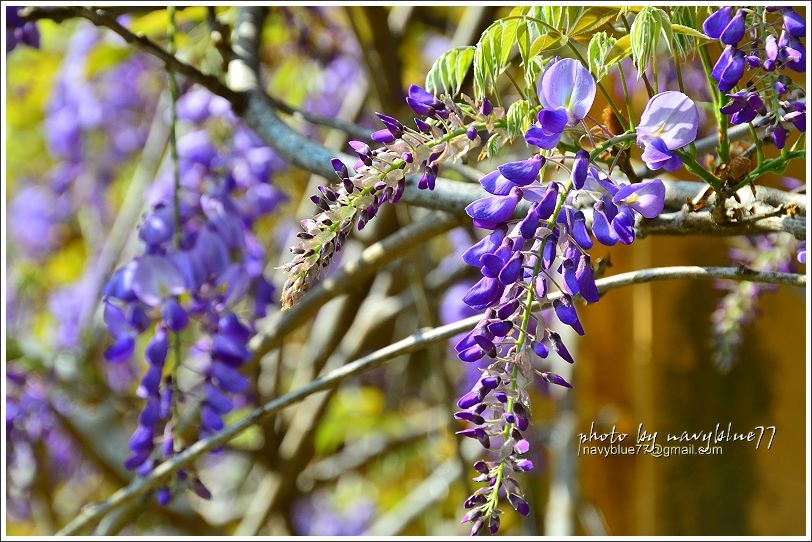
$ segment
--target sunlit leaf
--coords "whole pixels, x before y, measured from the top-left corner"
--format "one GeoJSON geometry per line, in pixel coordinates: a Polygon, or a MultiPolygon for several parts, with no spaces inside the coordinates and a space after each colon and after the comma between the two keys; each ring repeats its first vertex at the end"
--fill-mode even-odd
{"type": "Polygon", "coordinates": [[[612,7],[600,7],[594,6],[588,8],[580,17],[577,22],[572,28],[567,31],[568,36],[573,37],[589,33],[597,29],[614,18],[618,16],[618,8],[612,7]]]}
{"type": "Polygon", "coordinates": [[[589,70],[598,82],[606,75],[613,64],[607,63],[607,58],[617,41],[614,37],[608,36],[604,31],[593,35],[588,47],[587,55],[589,66],[589,70]]]}
{"type": "Polygon", "coordinates": [[[450,49],[437,58],[426,77],[426,89],[437,95],[444,93],[454,96],[458,94],[463,81],[469,70],[475,54],[475,47],[468,46],[450,49]]]}
{"type": "Polygon", "coordinates": [[[527,131],[534,122],[532,115],[532,105],[526,100],[517,100],[511,104],[506,115],[507,130],[507,134],[511,139],[527,131]]]}
{"type": "Polygon", "coordinates": [[[474,82],[475,98],[480,99],[493,89],[497,78],[507,65],[513,45],[516,40],[516,35],[519,23],[519,19],[500,19],[489,26],[483,33],[476,47],[474,58],[474,82]]]}

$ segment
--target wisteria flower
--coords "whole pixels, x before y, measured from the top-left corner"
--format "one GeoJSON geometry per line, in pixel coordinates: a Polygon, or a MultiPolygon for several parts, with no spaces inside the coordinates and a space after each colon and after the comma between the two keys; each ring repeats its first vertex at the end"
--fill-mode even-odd
{"type": "Polygon", "coordinates": [[[596,91],[596,83],[589,71],[577,60],[567,58],[553,62],[544,72],[538,86],[538,97],[543,109],[539,112],[537,123],[526,132],[525,139],[528,143],[544,149],[552,149],[557,145],[566,127],[575,125],[585,118],[593,104],[596,91]]]}
{"type": "Polygon", "coordinates": [[[663,183],[659,178],[648,182],[621,186],[613,197],[612,201],[617,205],[625,205],[632,208],[644,217],[649,219],[657,217],[662,211],[664,207],[665,193],[665,187],[663,183]]]}
{"type": "Polygon", "coordinates": [[[675,151],[693,142],[696,138],[699,121],[699,114],[695,104],[689,97],[679,91],[666,91],[653,96],[649,101],[642,115],[640,123],[637,128],[637,144],[644,147],[643,159],[652,170],[663,168],[669,171],[673,171],[680,167],[682,163],[675,151]]]}

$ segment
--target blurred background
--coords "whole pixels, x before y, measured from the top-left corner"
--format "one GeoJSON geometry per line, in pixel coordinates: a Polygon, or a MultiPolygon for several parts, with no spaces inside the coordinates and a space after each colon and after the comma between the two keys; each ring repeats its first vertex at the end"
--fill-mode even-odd
{"type": "MultiPolygon", "coordinates": [[[[537,468],[523,477],[532,511],[527,520],[508,510],[502,521],[504,535],[802,535],[807,505],[805,292],[787,287],[770,290],[701,282],[673,281],[627,287],[607,293],[599,303],[578,309],[587,336],[564,336],[577,361],[570,374],[562,362],[552,367],[576,386],[570,391],[534,385],[531,457],[537,468]],[[727,441],[717,456],[577,456],[577,437],[593,425],[596,431],[636,434],[639,424],[661,434],[714,430],[717,423],[745,433],[760,425],[777,427],[772,447],[727,441]]],[[[166,74],[158,63],[87,22],[39,22],[41,48],[19,47],[7,55],[5,196],[6,236],[6,514],[8,535],[52,534],[85,505],[104,498],[134,477],[122,466],[141,403],[135,394],[144,364],[108,364],[101,354],[111,344],[98,313],[101,290],[114,269],[141,252],[135,226],[168,184],[166,74]]],[[[399,359],[285,410],[267,425],[253,428],[197,464],[197,473],[214,496],[208,501],[187,490],[163,508],[151,497],[106,517],[96,534],[182,535],[462,535],[461,504],[473,488],[471,464],[480,451],[454,435],[453,404],[477,377],[473,369],[455,359],[451,341],[399,359]]],[[[391,7],[271,7],[263,32],[262,60],[270,94],[295,108],[373,128],[375,111],[410,120],[403,89],[422,82],[435,59],[451,46],[475,44],[482,31],[509,7],[391,7]]],[[[251,371],[253,386],[226,421],[237,420],[257,405],[305,383],[318,374],[405,337],[420,327],[449,323],[472,314],[460,300],[477,275],[458,258],[483,232],[459,227],[325,305],[305,328],[297,330],[251,371]]],[[[180,123],[181,155],[195,153],[195,141],[182,135],[205,131],[229,174],[255,176],[266,206],[254,229],[265,251],[266,271],[278,291],[298,220],[313,212],[308,197],[324,181],[293,168],[260,143],[243,144],[249,129],[229,114],[194,122],[194,90],[182,81],[188,124],[180,123]]],[[[606,275],[662,265],[748,265],[799,270],[791,240],[777,237],[753,239],[650,237],[627,246],[593,248],[593,260],[602,257],[606,275]]],[[[225,63],[211,33],[228,34],[235,8],[183,8],[178,12],[180,55],[208,73],[222,75],[225,63]]],[[[347,246],[338,264],[425,212],[402,204],[386,210],[347,246]]],[[[164,10],[138,9],[119,20],[163,44],[167,18],[164,10]]],[[[287,118],[293,126],[337,152],[347,150],[345,133],[287,118]]],[[[800,163],[780,176],[764,178],[759,184],[787,189],[806,182],[800,163]]],[[[527,156],[523,143],[506,147],[496,162],[467,162],[484,173],[512,157],[527,156]]],[[[631,63],[624,64],[638,115],[648,99],[631,63]]],[[[683,75],[701,98],[704,76],[697,61],[683,63],[683,75]]],[[[673,69],[660,69],[662,85],[670,85],[673,69]]],[[[609,87],[622,100],[620,83],[610,74],[609,87]]],[[[714,130],[707,118],[700,137],[714,130]]],[[[606,105],[599,96],[593,112],[606,105]]],[[[454,170],[442,175],[462,179],[454,170]]]]}

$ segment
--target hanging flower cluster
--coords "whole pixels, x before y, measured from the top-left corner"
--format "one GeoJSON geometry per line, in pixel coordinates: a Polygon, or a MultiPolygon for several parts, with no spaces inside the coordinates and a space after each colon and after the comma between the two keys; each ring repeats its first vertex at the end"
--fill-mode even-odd
{"type": "MultiPolygon", "coordinates": [[[[482,321],[454,347],[463,362],[491,361],[471,390],[460,397],[456,418],[473,424],[458,434],[478,440],[493,456],[473,465],[480,474],[475,480],[486,484],[464,501],[468,512],[462,522],[472,522],[472,535],[486,528],[494,534],[500,526],[499,500],[505,496],[513,508],[525,516],[531,511],[515,475],[533,468],[532,462],[525,457],[530,447],[523,434],[529,427],[530,401],[524,387],[538,376],[550,384],[572,387],[566,380],[541,365],[552,350],[568,364],[575,361],[560,336],[550,326],[553,317],[583,336],[584,332],[576,310],[576,295],[591,303],[599,299],[590,258],[586,251],[593,246],[592,236],[605,245],[633,242],[636,217],[655,218],[664,208],[665,187],[659,179],[632,185],[618,183],[596,163],[592,154],[583,148],[571,155],[537,154],[526,160],[506,163],[480,180],[482,187],[492,195],[471,203],[466,210],[475,226],[492,231],[463,254],[464,262],[479,268],[483,277],[464,295],[464,301],[472,308],[485,311],[482,321]],[[543,181],[543,172],[550,164],[570,172],[568,181],[543,181]],[[579,202],[585,199],[593,201],[591,234],[579,202]],[[552,305],[552,311],[542,311],[540,307],[552,305]]],[[[539,122],[525,133],[527,142],[550,150],[589,112],[594,98],[595,81],[577,60],[558,60],[546,69],[539,85],[539,99],[553,110],[539,115],[539,122]]],[[[662,98],[653,101],[651,116],[661,123],[659,135],[669,140],[686,129],[696,134],[696,125],[684,127],[682,116],[656,115],[662,98]]]]}
{"type": "Polygon", "coordinates": [[[375,149],[360,141],[351,141],[350,145],[358,158],[353,168],[356,173],[351,176],[346,165],[336,157],[331,163],[342,184],[334,187],[319,186],[320,193],[310,197],[319,211],[315,217],[301,221],[303,231],[298,234],[299,241],[291,250],[295,258],[284,267],[289,275],[282,292],[282,308],[289,308],[301,298],[328,266],[355,226],[360,230],[375,217],[381,205],[398,201],[404,193],[407,175],[421,175],[416,185],[420,189],[434,190],[439,163],[453,160],[481,144],[478,131],[492,125],[498,113],[486,99],[478,108],[470,104],[465,110],[449,99],[441,100],[417,85],[413,85],[408,89],[407,103],[418,116],[414,120],[415,128],[409,128],[393,117],[380,113],[376,114],[385,127],[371,134],[371,139],[383,145],[375,149]]]}
{"type": "MultiPolygon", "coordinates": [[[[105,287],[104,320],[115,342],[104,354],[111,363],[126,361],[134,354],[136,337],[157,322],[144,354],[147,368],[136,394],[146,402],[129,445],[132,453],[125,466],[147,473],[158,458],[173,455],[184,447],[184,442],[176,442],[178,417],[172,413],[179,403],[195,397],[200,438],[224,428],[223,416],[234,408],[229,395],[247,391],[249,382],[238,369],[252,357],[246,345],[254,332],[254,321],[265,316],[275,290],[264,275],[265,250],[253,232],[253,222],[273,211],[285,196],[268,182],[274,171],[282,166],[275,154],[233,116],[226,101],[203,90],[192,90],[178,102],[178,117],[191,128],[178,142],[181,183],[176,212],[170,173],[159,180],[151,196],[155,202],[141,223],[138,234],[145,252],[117,271],[105,287]],[[168,363],[169,348],[181,349],[181,334],[196,324],[200,336],[193,348],[204,359],[186,374],[178,375],[178,359],[168,363]],[[221,144],[211,136],[229,128],[230,147],[221,144]],[[253,306],[246,311],[245,302],[253,306]]],[[[157,494],[159,502],[167,502],[171,494],[166,487],[157,494]]],[[[204,493],[199,482],[192,478],[190,487],[204,493]]]]}
{"type": "MultiPolygon", "coordinates": [[[[727,292],[720,300],[711,316],[712,346],[713,360],[720,369],[729,370],[737,360],[744,338],[744,328],[755,320],[759,312],[758,304],[761,294],[776,290],[776,285],[743,281],[718,281],[717,286],[727,292]]],[[[729,252],[732,262],[761,271],[791,272],[791,262],[797,251],[804,250],[805,243],[799,243],[790,235],[771,234],[755,237],[737,238],[733,247],[729,252]]]]}
{"type": "Polygon", "coordinates": [[[782,71],[806,72],[805,48],[802,40],[806,33],[805,19],[791,7],[773,7],[735,8],[726,6],[718,9],[705,20],[703,27],[705,34],[720,41],[724,48],[710,75],[718,82],[718,89],[730,99],[721,109],[722,114],[729,115],[731,124],[751,123],[759,115],[765,117],[762,122],[776,147],[780,149],[784,147],[788,131],[793,127],[799,132],[805,132],[805,92],[782,71]],[[752,71],[753,75],[745,85],[740,84],[746,70],[752,71]],[[728,93],[738,86],[742,91],[728,93]],[[780,35],[772,33],[780,27],[780,35]]]}

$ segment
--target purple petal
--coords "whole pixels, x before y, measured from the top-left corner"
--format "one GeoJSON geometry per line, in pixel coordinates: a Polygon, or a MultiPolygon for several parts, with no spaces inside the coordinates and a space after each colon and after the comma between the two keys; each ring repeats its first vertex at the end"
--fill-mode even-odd
{"type": "Polygon", "coordinates": [[[133,275],[132,284],[133,292],[141,301],[150,306],[158,306],[166,297],[181,295],[186,291],[186,283],[183,276],[178,268],[172,261],[165,257],[146,255],[139,258],[133,275]]]}
{"type": "Polygon", "coordinates": [[[784,9],[783,14],[783,19],[784,27],[791,36],[798,38],[803,38],[806,34],[806,24],[804,19],[790,7],[784,9]]]}
{"type": "Polygon", "coordinates": [[[522,161],[510,162],[499,166],[498,171],[503,177],[519,186],[524,186],[533,182],[537,179],[538,174],[545,160],[539,155],[535,155],[528,160],[522,161]]]}
{"type": "Polygon", "coordinates": [[[577,312],[568,295],[563,298],[555,300],[553,304],[556,315],[561,322],[572,327],[579,335],[584,335],[584,330],[578,317],[577,312]]]}
{"type": "Polygon", "coordinates": [[[135,346],[135,339],[133,336],[123,335],[115,343],[105,350],[104,357],[109,361],[115,363],[126,361],[130,359],[133,354],[135,346]]]}
{"type": "Polygon", "coordinates": [[[572,169],[572,176],[573,184],[576,189],[582,189],[585,183],[588,171],[589,161],[589,153],[581,148],[580,150],[576,152],[575,158],[572,169]]]}
{"type": "Polygon", "coordinates": [[[617,215],[613,218],[611,223],[613,231],[620,242],[627,245],[632,243],[635,238],[635,233],[634,228],[635,224],[634,213],[629,207],[621,207],[619,210],[617,215]]]}
{"type": "Polygon", "coordinates": [[[745,30],[745,10],[739,9],[731,21],[725,28],[719,37],[721,42],[727,45],[737,45],[744,36],[745,30]]]}
{"type": "Polygon", "coordinates": [[[151,450],[154,436],[153,430],[151,428],[139,425],[134,432],[129,442],[129,447],[131,451],[151,450]]]}
{"type": "Polygon", "coordinates": [[[251,358],[251,353],[244,344],[228,336],[218,333],[213,336],[212,349],[212,354],[216,359],[221,360],[233,366],[239,366],[244,362],[251,358]]]}
{"type": "Polygon", "coordinates": [[[103,319],[106,326],[111,335],[115,338],[120,338],[134,335],[134,330],[132,326],[125,316],[122,310],[116,305],[108,301],[104,301],[103,315],[103,319]]]}
{"type": "Polygon", "coordinates": [[[204,403],[200,409],[200,418],[202,427],[210,431],[218,431],[224,428],[225,425],[221,417],[208,405],[204,403]]]}
{"type": "Polygon", "coordinates": [[[511,218],[519,201],[520,201],[522,193],[520,189],[514,188],[508,196],[493,196],[480,199],[473,202],[466,207],[467,214],[474,219],[474,223],[479,227],[490,229],[494,229],[498,223],[504,222],[511,218]]]}
{"type": "Polygon", "coordinates": [[[500,271],[498,275],[498,278],[501,283],[505,285],[509,285],[515,283],[521,278],[522,270],[522,261],[523,261],[521,253],[517,253],[510,259],[500,271]]]}
{"type": "Polygon", "coordinates": [[[574,360],[566,347],[560,337],[556,332],[550,332],[550,337],[553,348],[559,356],[567,362],[573,364],[574,360]]]}
{"type": "Polygon", "coordinates": [[[569,126],[574,125],[586,116],[593,103],[596,91],[595,81],[591,74],[578,60],[567,58],[555,62],[544,71],[538,89],[538,95],[541,105],[546,109],[553,109],[564,106],[567,110],[569,126]]]}
{"type": "Polygon", "coordinates": [[[699,122],[699,115],[697,107],[689,97],[679,91],[666,91],[653,96],[647,104],[637,128],[637,140],[640,145],[658,138],[662,140],[668,150],[674,150],[689,144],[696,139],[699,122]]]}
{"type": "Polygon", "coordinates": [[[661,169],[668,171],[675,171],[681,167],[682,163],[681,158],[674,152],[668,149],[666,145],[661,139],[657,138],[648,142],[641,157],[650,169],[654,171],[661,169]]]}
{"type": "Polygon", "coordinates": [[[205,403],[216,413],[221,415],[226,414],[233,409],[233,402],[221,391],[217,387],[210,383],[207,383],[205,389],[205,403]]]}
{"type": "Polygon", "coordinates": [[[219,361],[214,361],[211,366],[210,371],[211,376],[219,382],[220,388],[233,393],[240,393],[244,391],[248,388],[249,383],[247,379],[235,369],[219,361]]]}
{"type": "Polygon", "coordinates": [[[726,6],[717,10],[706,19],[703,24],[703,32],[709,37],[713,39],[718,39],[724,30],[730,22],[732,18],[732,7],[726,6]]]}
{"type": "Polygon", "coordinates": [[[620,188],[613,198],[613,203],[626,205],[638,212],[643,216],[650,219],[657,217],[662,211],[664,207],[665,191],[665,187],[663,183],[660,179],[655,179],[647,182],[630,185],[625,185],[620,188]]]}
{"type": "Polygon", "coordinates": [[[486,254],[493,253],[501,244],[507,232],[507,227],[498,227],[490,234],[478,242],[463,253],[462,258],[468,265],[479,267],[483,266],[483,258],[486,254]]]}
{"type": "Polygon", "coordinates": [[[156,331],[154,336],[145,349],[145,359],[150,366],[155,366],[162,369],[166,359],[168,350],[168,340],[167,333],[161,329],[156,331]]]}
{"type": "Polygon", "coordinates": [[[495,278],[484,277],[474,285],[466,294],[463,299],[466,304],[475,309],[480,310],[487,308],[497,302],[501,296],[504,290],[504,286],[495,278]]]}
{"type": "Polygon", "coordinates": [[[617,243],[617,239],[612,231],[609,220],[604,211],[604,207],[603,203],[599,201],[595,205],[593,209],[593,214],[592,233],[599,242],[606,246],[612,246],[617,243]]]}
{"type": "Polygon", "coordinates": [[[576,271],[576,279],[578,283],[580,295],[588,302],[593,303],[598,301],[599,297],[599,293],[595,282],[594,275],[589,256],[584,255],[579,262],[576,271]]]}

